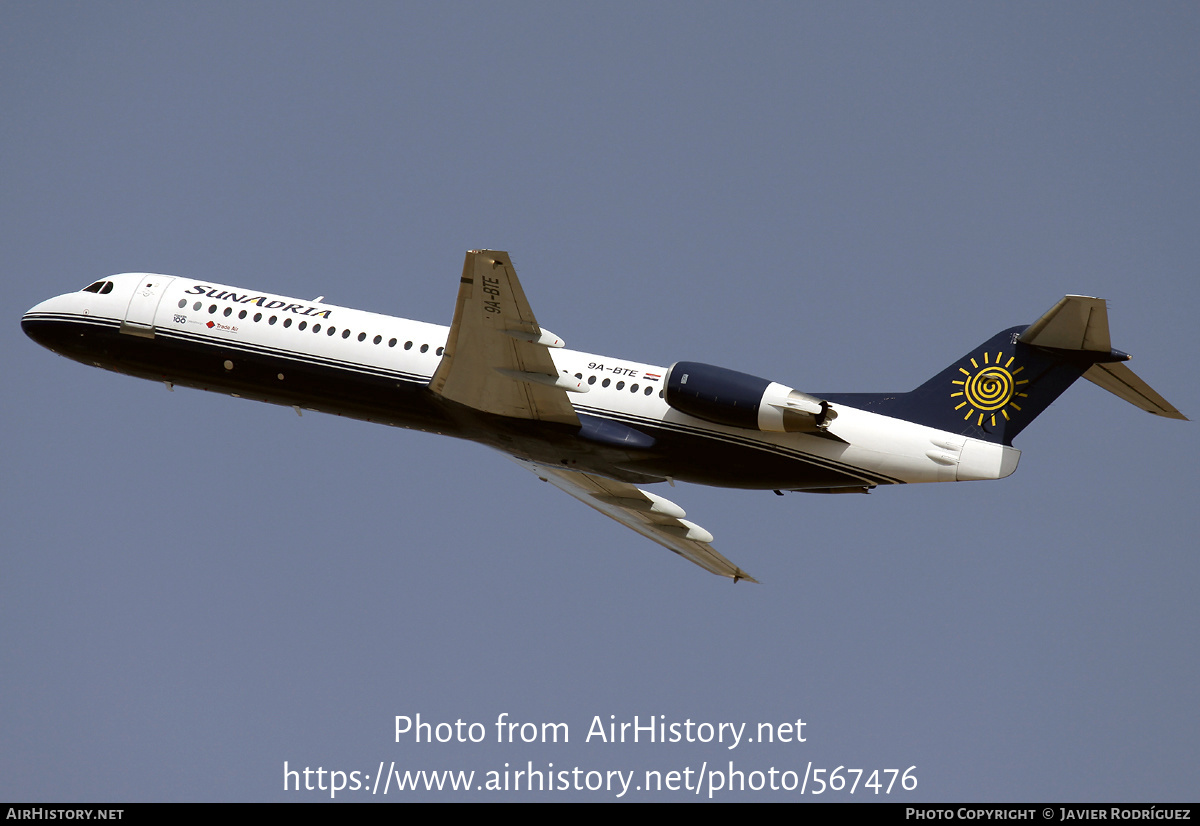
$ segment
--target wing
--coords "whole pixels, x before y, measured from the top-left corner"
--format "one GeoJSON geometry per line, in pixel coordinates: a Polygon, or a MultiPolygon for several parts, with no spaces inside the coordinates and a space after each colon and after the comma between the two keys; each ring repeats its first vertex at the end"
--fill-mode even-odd
{"type": "Polygon", "coordinates": [[[467,252],[454,317],[442,359],[430,382],[430,390],[444,397],[479,410],[510,417],[579,425],[578,419],[566,391],[585,392],[589,389],[582,381],[564,375],[556,368],[549,349],[563,346],[562,341],[539,327],[506,252],[484,250],[467,252]]]}
{"type": "Polygon", "coordinates": [[[706,530],[682,518],[686,513],[671,501],[628,484],[593,475],[550,467],[515,457],[509,457],[548,482],[584,503],[712,573],[737,580],[757,581],[724,557],[709,544],[714,537],[706,530]]]}

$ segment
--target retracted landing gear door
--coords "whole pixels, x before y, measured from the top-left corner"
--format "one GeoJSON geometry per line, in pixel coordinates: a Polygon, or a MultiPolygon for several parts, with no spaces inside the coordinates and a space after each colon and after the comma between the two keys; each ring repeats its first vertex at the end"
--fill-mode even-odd
{"type": "Polygon", "coordinates": [[[154,338],[154,320],[160,301],[168,286],[175,277],[155,274],[141,274],[128,305],[125,317],[122,322],[120,332],[127,334],[154,338]]]}

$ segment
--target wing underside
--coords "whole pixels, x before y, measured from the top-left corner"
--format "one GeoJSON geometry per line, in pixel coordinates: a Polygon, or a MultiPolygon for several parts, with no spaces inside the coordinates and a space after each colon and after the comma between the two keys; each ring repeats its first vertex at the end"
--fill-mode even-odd
{"type": "Polygon", "coordinates": [[[682,518],[685,514],[679,507],[670,501],[629,484],[590,474],[560,469],[513,457],[516,462],[564,492],[712,573],[737,580],[757,581],[710,546],[712,535],[701,527],[682,518]]]}

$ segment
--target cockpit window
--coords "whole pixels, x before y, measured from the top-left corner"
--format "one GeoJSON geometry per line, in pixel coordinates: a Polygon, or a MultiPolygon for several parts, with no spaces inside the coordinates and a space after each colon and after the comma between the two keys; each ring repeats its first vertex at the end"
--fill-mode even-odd
{"type": "Polygon", "coordinates": [[[113,283],[110,281],[97,281],[81,290],[81,291],[102,294],[107,294],[111,292],[113,288],[113,283]]]}

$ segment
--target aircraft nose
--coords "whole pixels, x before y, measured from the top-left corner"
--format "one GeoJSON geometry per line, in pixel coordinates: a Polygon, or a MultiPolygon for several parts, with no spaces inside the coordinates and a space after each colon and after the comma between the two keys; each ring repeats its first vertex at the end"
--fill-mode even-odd
{"type": "Polygon", "coordinates": [[[24,333],[35,342],[52,350],[57,350],[65,331],[67,318],[63,313],[63,296],[58,296],[38,303],[22,316],[21,326],[24,333]]]}
{"type": "Polygon", "coordinates": [[[49,301],[43,301],[33,307],[24,314],[21,321],[22,330],[26,335],[39,344],[46,346],[45,336],[47,332],[46,328],[50,322],[45,319],[46,312],[49,301]]]}

